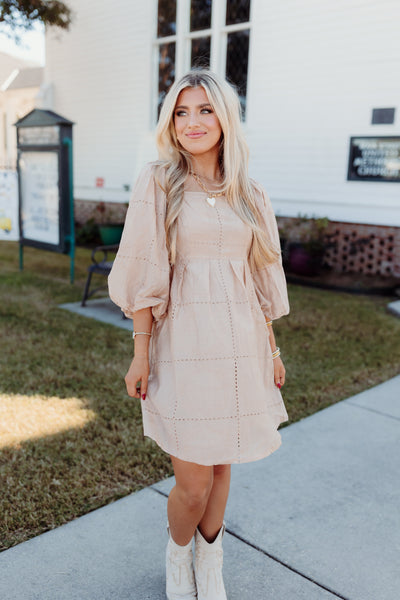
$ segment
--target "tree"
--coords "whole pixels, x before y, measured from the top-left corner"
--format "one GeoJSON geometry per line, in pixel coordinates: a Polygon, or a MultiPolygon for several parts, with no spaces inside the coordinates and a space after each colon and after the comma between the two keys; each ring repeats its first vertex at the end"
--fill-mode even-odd
{"type": "Polygon", "coordinates": [[[72,12],[64,2],[57,0],[0,0],[0,32],[5,33],[3,25],[7,25],[8,29],[12,30],[16,41],[20,40],[17,30],[28,30],[32,28],[34,23],[41,22],[45,25],[57,27],[68,30],[72,19],[72,12]]]}

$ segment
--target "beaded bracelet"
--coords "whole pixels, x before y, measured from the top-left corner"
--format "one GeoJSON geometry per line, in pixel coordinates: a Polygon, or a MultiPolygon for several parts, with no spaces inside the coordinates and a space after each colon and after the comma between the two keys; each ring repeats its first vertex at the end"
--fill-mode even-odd
{"type": "Polygon", "coordinates": [[[146,332],[133,332],[132,334],[132,338],[134,339],[136,335],[140,334],[144,334],[150,336],[153,334],[146,332]]]}

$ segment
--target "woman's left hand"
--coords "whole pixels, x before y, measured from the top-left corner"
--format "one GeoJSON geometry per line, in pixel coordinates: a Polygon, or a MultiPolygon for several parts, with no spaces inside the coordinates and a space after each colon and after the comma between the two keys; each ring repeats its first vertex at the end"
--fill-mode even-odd
{"type": "Polygon", "coordinates": [[[285,368],[282,361],[280,357],[276,357],[278,358],[273,359],[274,369],[274,382],[277,387],[280,388],[284,385],[285,381],[285,368]]]}

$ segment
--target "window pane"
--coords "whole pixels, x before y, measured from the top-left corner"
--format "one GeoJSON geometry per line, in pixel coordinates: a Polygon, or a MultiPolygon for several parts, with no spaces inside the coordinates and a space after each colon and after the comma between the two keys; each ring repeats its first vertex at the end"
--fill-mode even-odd
{"type": "Polygon", "coordinates": [[[226,25],[236,24],[249,21],[250,15],[250,0],[227,0],[226,19],[226,25]]]}
{"type": "Polygon", "coordinates": [[[176,31],[176,0],[158,0],[158,37],[165,37],[171,35],[175,35],[176,31]]]}
{"type": "Polygon", "coordinates": [[[209,68],[210,64],[210,44],[211,40],[210,37],[203,37],[192,40],[191,56],[191,67],[198,67],[209,68]]]}
{"type": "Polygon", "coordinates": [[[159,73],[158,96],[158,114],[159,114],[161,106],[166,94],[173,83],[175,78],[175,43],[171,43],[167,44],[161,44],[159,48],[159,73]]]}
{"type": "Polygon", "coordinates": [[[249,29],[228,34],[227,39],[226,78],[235,85],[239,94],[243,115],[245,114],[247,85],[248,55],[249,47],[249,29]]]}
{"type": "Polygon", "coordinates": [[[196,31],[204,29],[209,29],[211,26],[211,18],[212,0],[191,0],[190,27],[190,31],[196,31]]]}

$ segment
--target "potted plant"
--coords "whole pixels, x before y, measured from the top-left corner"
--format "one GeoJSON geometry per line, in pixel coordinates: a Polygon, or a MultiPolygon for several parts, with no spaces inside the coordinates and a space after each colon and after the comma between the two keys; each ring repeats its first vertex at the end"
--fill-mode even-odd
{"type": "Polygon", "coordinates": [[[116,208],[107,206],[103,200],[96,205],[96,214],[100,236],[103,244],[108,245],[119,244],[122,233],[124,224],[121,221],[120,215],[116,208]]]}
{"type": "Polygon", "coordinates": [[[318,274],[322,265],[322,261],[325,247],[325,236],[330,220],[326,217],[317,218],[299,214],[298,216],[287,221],[283,226],[281,230],[281,235],[285,242],[284,244],[283,257],[285,264],[289,271],[296,274],[310,276],[318,274]]]}

